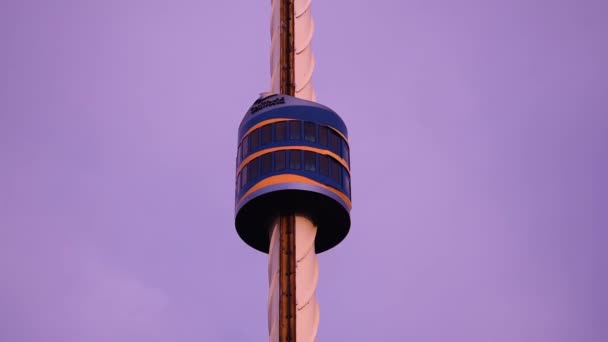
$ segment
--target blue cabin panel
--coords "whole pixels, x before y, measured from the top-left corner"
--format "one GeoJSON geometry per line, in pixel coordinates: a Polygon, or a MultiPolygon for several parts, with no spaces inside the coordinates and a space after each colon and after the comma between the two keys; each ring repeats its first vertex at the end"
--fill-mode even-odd
{"type": "Polygon", "coordinates": [[[251,246],[261,251],[268,252],[269,238],[267,227],[279,213],[297,213],[309,216],[318,227],[315,249],[319,253],[333,247],[345,238],[350,228],[351,189],[349,145],[346,125],[334,111],[320,104],[280,94],[276,94],[256,100],[240,124],[236,159],[235,224],[240,237],[251,246]]]}

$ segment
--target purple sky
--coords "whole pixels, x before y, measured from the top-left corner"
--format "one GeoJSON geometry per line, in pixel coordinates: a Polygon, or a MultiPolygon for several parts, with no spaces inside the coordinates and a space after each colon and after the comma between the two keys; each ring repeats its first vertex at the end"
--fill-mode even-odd
{"type": "MultiPolygon", "coordinates": [[[[351,233],[340,246],[320,256],[320,341],[608,342],[608,38],[606,1],[509,0],[499,1],[387,1],[317,0],[312,2],[316,28],[313,44],[317,62],[314,78],[319,101],[340,113],[349,127],[352,154],[353,204],[351,233]]],[[[269,0],[209,1],[44,1],[2,0],[0,12],[0,341],[22,342],[265,341],[267,334],[267,258],[239,241],[233,223],[234,167],[237,127],[248,106],[269,84],[269,0]]]]}

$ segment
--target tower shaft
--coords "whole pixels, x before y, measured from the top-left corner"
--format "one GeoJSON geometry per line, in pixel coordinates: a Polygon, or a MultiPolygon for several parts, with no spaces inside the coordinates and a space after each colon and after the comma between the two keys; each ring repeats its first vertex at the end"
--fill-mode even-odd
{"type": "Polygon", "coordinates": [[[297,214],[281,216],[275,220],[271,229],[271,235],[269,253],[269,281],[270,287],[269,296],[269,333],[271,342],[286,341],[294,341],[294,337],[301,342],[315,341],[319,322],[319,308],[315,292],[317,285],[319,272],[317,255],[315,251],[315,240],[318,229],[306,215],[297,214]],[[280,283],[288,280],[296,284],[295,295],[293,291],[288,297],[281,289],[280,283]],[[295,256],[287,254],[283,246],[291,244],[295,241],[295,256]],[[284,324],[280,319],[289,315],[284,324]],[[283,230],[288,234],[280,234],[283,230]],[[286,227],[291,229],[282,229],[286,227]]]}
{"type": "MultiPolygon", "coordinates": [[[[296,342],[296,247],[295,212],[284,212],[279,215],[280,249],[280,291],[279,314],[280,342],[296,342]]],[[[294,14],[294,0],[281,0],[280,5],[280,87],[281,93],[291,96],[295,96],[295,77],[294,14]]]]}
{"type": "Polygon", "coordinates": [[[295,30],[294,0],[280,0],[280,64],[281,68],[280,73],[280,92],[285,95],[295,96],[295,30]]]}
{"type": "MultiPolygon", "coordinates": [[[[281,291],[279,315],[280,337],[281,342],[296,342],[296,242],[295,215],[293,212],[281,213],[279,221],[280,241],[280,285],[281,291]]],[[[294,14],[293,0],[281,0],[281,93],[292,96],[295,96],[295,79],[294,14]]]]}
{"type": "MultiPolygon", "coordinates": [[[[279,281],[280,285],[279,294],[279,342],[294,342],[297,338],[302,341],[314,341],[318,324],[318,307],[314,291],[316,287],[316,281],[318,277],[317,258],[314,249],[316,230],[311,221],[290,211],[281,213],[275,222],[278,222],[279,237],[279,281]],[[306,308],[299,318],[298,313],[302,308],[306,308]],[[302,267],[297,268],[298,261],[303,261],[302,267]],[[296,267],[302,275],[296,274],[296,267]],[[300,253],[303,257],[299,258],[300,253]]],[[[300,63],[299,67],[307,72],[296,71],[296,16],[295,1],[301,1],[297,4],[304,10],[300,15],[309,10],[308,6],[302,6],[302,0],[279,0],[280,26],[279,36],[280,40],[279,52],[280,56],[280,93],[293,96],[315,97],[313,92],[297,94],[296,83],[297,73],[307,75],[306,83],[311,90],[310,80],[313,63],[300,63]]],[[[301,28],[312,33],[312,19],[306,16],[311,25],[305,25],[301,28]]],[[[276,262],[271,255],[270,264],[276,262]]],[[[310,40],[304,46],[309,49],[310,40]]],[[[270,336],[271,341],[277,337],[270,336]]]]}
{"type": "Polygon", "coordinates": [[[311,45],[314,26],[310,10],[311,0],[271,0],[271,52],[270,56],[271,78],[270,92],[261,95],[250,107],[239,126],[235,184],[235,226],[240,237],[250,246],[269,255],[269,273],[268,328],[271,342],[296,341],[300,342],[315,341],[319,320],[319,310],[315,292],[318,278],[318,254],[333,248],[345,238],[350,228],[351,190],[348,133],[346,125],[337,113],[326,106],[317,103],[312,78],[315,63],[311,45]]]}
{"type": "Polygon", "coordinates": [[[294,342],[296,339],[296,242],[295,215],[289,212],[281,214],[279,220],[280,242],[280,310],[279,308],[280,319],[279,323],[280,329],[280,342],[294,342]]]}

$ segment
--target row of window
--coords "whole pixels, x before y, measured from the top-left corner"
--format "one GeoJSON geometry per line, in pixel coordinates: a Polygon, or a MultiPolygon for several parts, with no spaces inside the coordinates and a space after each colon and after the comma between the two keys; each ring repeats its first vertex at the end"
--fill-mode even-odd
{"type": "Polygon", "coordinates": [[[237,177],[236,184],[237,189],[239,190],[260,177],[267,175],[273,172],[289,169],[294,170],[303,170],[317,173],[321,175],[329,178],[342,187],[348,193],[350,193],[350,176],[348,171],[339,163],[334,158],[309,151],[297,150],[283,150],[264,154],[255,158],[243,168],[237,177]]]}
{"type": "Polygon", "coordinates": [[[283,121],[265,125],[253,131],[245,137],[239,146],[237,160],[237,165],[248,156],[252,153],[264,148],[263,146],[276,142],[280,142],[290,140],[302,140],[312,143],[316,143],[340,156],[349,164],[349,150],[348,145],[341,136],[332,129],[324,125],[318,125],[313,122],[294,120],[283,121]]]}

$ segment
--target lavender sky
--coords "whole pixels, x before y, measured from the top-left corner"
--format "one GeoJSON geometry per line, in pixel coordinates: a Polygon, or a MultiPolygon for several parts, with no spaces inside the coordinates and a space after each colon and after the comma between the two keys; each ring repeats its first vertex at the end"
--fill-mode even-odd
{"type": "MultiPolygon", "coordinates": [[[[340,113],[349,127],[352,156],[353,202],[351,233],[342,244],[320,256],[319,296],[321,313],[318,341],[604,342],[608,340],[608,10],[606,1],[513,0],[413,1],[314,0],[313,9],[316,27],[313,45],[317,63],[314,79],[319,101],[340,113]]],[[[247,247],[238,237],[233,226],[234,165],[237,127],[249,104],[269,85],[269,0],[205,1],[53,1],[0,0],[0,342],[266,341],[267,256],[247,247]]]]}

